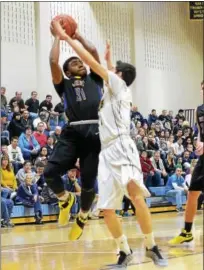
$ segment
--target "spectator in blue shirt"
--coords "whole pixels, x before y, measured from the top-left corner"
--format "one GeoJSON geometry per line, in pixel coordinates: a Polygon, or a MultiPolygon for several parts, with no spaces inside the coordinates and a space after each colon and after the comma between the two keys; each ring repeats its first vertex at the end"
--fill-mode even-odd
{"type": "Polygon", "coordinates": [[[156,111],[154,108],[151,112],[151,113],[148,118],[148,123],[151,127],[151,124],[156,122],[158,118],[157,114],[156,116],[156,111]]]}
{"type": "Polygon", "coordinates": [[[183,211],[182,206],[182,197],[184,194],[185,196],[188,191],[188,189],[185,183],[185,181],[183,177],[182,176],[182,168],[179,166],[177,166],[175,174],[174,174],[170,177],[169,178],[166,185],[166,195],[170,197],[174,197],[176,200],[176,208],[177,212],[179,212],[183,211]]]}
{"type": "Polygon", "coordinates": [[[23,158],[26,160],[31,160],[37,157],[38,154],[40,150],[40,146],[36,139],[35,138],[32,134],[32,130],[31,127],[27,127],[24,134],[23,132],[19,138],[18,146],[20,147],[23,155],[23,158]]]}

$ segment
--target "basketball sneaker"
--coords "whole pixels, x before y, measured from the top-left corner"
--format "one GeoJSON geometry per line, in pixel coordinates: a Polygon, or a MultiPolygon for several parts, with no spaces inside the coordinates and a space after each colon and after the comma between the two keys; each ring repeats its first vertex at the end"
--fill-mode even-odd
{"type": "Polygon", "coordinates": [[[127,266],[131,264],[131,263],[134,258],[132,250],[131,249],[131,253],[127,255],[125,252],[121,251],[119,252],[118,257],[119,255],[118,262],[115,264],[110,264],[105,266],[99,269],[102,270],[106,270],[110,269],[112,270],[119,269],[123,269],[123,270],[127,269],[127,266]]]}
{"type": "Polygon", "coordinates": [[[59,216],[59,220],[58,221],[60,226],[64,226],[68,224],[68,219],[70,212],[70,211],[72,207],[75,202],[75,197],[73,193],[69,193],[68,199],[65,201],[60,201],[58,202],[60,210],[59,216]]]}
{"type": "Polygon", "coordinates": [[[191,242],[193,240],[193,236],[191,232],[188,232],[184,229],[183,228],[181,234],[175,237],[168,242],[171,245],[177,245],[187,242],[191,242]]]}
{"type": "Polygon", "coordinates": [[[162,257],[162,256],[157,246],[155,246],[151,249],[146,249],[146,257],[151,258],[155,265],[160,266],[168,266],[168,261],[162,257]]]}
{"type": "Polygon", "coordinates": [[[83,232],[84,227],[87,222],[88,218],[88,215],[86,219],[84,219],[79,215],[81,214],[79,214],[75,221],[74,225],[73,225],[69,234],[69,240],[74,241],[74,240],[78,240],[81,236],[83,232]]]}

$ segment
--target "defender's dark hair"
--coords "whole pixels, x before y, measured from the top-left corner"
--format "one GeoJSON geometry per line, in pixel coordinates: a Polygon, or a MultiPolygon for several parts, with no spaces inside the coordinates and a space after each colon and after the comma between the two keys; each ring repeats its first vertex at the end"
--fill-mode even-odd
{"type": "Polygon", "coordinates": [[[64,62],[63,66],[63,70],[66,75],[67,70],[68,72],[69,70],[69,64],[72,60],[76,59],[80,59],[76,56],[73,56],[69,58],[64,62]]]}
{"type": "Polygon", "coordinates": [[[136,68],[132,65],[131,64],[120,61],[117,61],[116,64],[116,72],[122,72],[122,78],[125,82],[127,86],[130,86],[132,84],[136,77],[136,68]]]}
{"type": "Polygon", "coordinates": [[[202,80],[201,85],[203,85],[204,84],[204,80],[202,80]]]}

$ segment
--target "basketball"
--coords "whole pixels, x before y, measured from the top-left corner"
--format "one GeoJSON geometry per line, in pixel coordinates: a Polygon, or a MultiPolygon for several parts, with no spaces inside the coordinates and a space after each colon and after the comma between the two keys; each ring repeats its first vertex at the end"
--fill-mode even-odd
{"type": "Polygon", "coordinates": [[[77,28],[77,24],[75,20],[70,16],[65,14],[60,14],[53,18],[53,20],[57,21],[62,20],[62,23],[66,33],[71,37],[74,35],[77,28]]]}

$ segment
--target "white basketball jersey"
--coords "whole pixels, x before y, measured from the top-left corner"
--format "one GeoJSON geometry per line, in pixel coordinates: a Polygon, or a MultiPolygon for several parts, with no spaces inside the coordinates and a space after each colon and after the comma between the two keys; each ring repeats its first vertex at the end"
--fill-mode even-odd
{"type": "Polygon", "coordinates": [[[112,72],[108,70],[108,84],[105,88],[104,94],[102,98],[100,107],[99,116],[99,131],[101,143],[105,146],[115,139],[122,135],[130,135],[130,114],[132,99],[131,91],[126,85],[126,84],[119,76],[112,72]]]}

